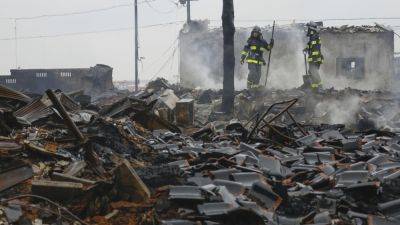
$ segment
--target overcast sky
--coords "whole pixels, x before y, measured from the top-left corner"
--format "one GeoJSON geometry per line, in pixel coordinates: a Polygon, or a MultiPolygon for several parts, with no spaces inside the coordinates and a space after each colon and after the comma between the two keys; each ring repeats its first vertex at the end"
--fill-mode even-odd
{"type": "MultiPolygon", "coordinates": [[[[134,22],[132,0],[4,0],[0,0],[0,74],[9,74],[10,69],[15,68],[17,59],[19,68],[50,68],[89,67],[99,63],[109,65],[114,68],[114,80],[133,80],[133,28],[134,22]],[[104,9],[96,12],[64,16],[56,16],[17,20],[17,34],[21,39],[17,43],[17,58],[15,53],[14,29],[15,21],[8,18],[32,17],[44,15],[67,14],[72,12],[93,11],[91,10],[104,9]],[[113,9],[103,10],[109,7],[113,9]]],[[[285,20],[369,18],[384,17],[399,17],[400,0],[277,0],[273,1],[265,0],[235,0],[235,7],[236,26],[268,25],[271,19],[285,20]],[[251,23],[247,20],[259,20],[251,23]]],[[[139,74],[144,81],[156,76],[162,76],[168,79],[176,80],[178,60],[178,55],[176,39],[183,22],[186,18],[186,8],[175,5],[176,0],[151,0],[147,3],[139,0],[140,48],[140,56],[143,57],[139,74]],[[149,27],[149,25],[169,23],[169,24],[149,27]]],[[[200,0],[192,2],[192,19],[210,19],[213,26],[219,26],[222,9],[222,0],[200,0]]],[[[370,24],[377,22],[387,25],[400,26],[400,20],[392,19],[388,20],[340,21],[328,21],[327,25],[341,25],[345,23],[356,24],[370,24]]],[[[281,20],[280,24],[289,23],[281,20]]],[[[398,46],[396,37],[396,51],[398,46]]]]}

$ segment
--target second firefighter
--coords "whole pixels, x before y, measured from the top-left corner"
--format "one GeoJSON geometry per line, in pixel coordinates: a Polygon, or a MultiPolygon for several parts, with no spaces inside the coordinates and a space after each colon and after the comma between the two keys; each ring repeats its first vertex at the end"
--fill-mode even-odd
{"type": "Polygon", "coordinates": [[[305,49],[303,50],[305,54],[309,54],[307,59],[309,67],[309,68],[308,72],[311,77],[311,89],[316,90],[322,88],[322,83],[321,78],[319,72],[320,67],[324,60],[324,58],[321,52],[321,37],[320,39],[318,24],[314,22],[311,22],[307,24],[308,31],[307,29],[307,36],[309,40],[305,49]]]}
{"type": "Polygon", "coordinates": [[[265,51],[269,51],[273,48],[274,42],[272,38],[269,44],[262,36],[261,29],[257,26],[252,29],[251,36],[247,39],[247,43],[244,47],[243,51],[241,53],[241,65],[246,61],[248,65],[249,72],[247,80],[247,88],[254,88],[258,87],[260,82],[261,76],[261,69],[262,65],[266,65],[265,59],[263,58],[263,54],[265,51]]]}

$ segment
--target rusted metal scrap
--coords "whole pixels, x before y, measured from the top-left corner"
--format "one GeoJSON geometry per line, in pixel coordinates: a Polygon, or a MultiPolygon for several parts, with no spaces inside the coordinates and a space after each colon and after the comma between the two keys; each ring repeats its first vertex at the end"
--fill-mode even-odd
{"type": "Polygon", "coordinates": [[[30,103],[32,100],[32,98],[20,92],[14,90],[2,85],[0,85],[0,98],[11,99],[21,101],[25,103],[30,103]]]}

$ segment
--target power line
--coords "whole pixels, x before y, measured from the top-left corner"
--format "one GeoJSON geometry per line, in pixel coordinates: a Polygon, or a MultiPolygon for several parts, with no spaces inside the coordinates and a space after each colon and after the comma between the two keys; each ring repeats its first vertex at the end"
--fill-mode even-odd
{"type": "MultiPolygon", "coordinates": [[[[112,32],[125,31],[132,30],[135,28],[133,27],[125,27],[123,28],[107,29],[94,31],[78,32],[64,33],[60,34],[48,35],[25,36],[23,36],[17,37],[17,40],[38,39],[43,38],[51,38],[68,36],[72,36],[90,34],[94,34],[112,32]]],[[[163,23],[147,25],[139,27],[139,28],[143,29],[155,27],[171,25],[182,23],[182,21],[175,21],[173,22],[163,23]]],[[[0,38],[0,41],[4,41],[15,40],[15,36],[11,38],[0,38]]]]}
{"type": "Polygon", "coordinates": [[[134,41],[135,47],[135,56],[134,60],[135,64],[134,63],[135,71],[134,75],[135,81],[135,92],[139,91],[138,90],[139,80],[138,75],[139,71],[138,67],[139,57],[139,41],[138,16],[138,0],[134,0],[134,14],[135,28],[134,35],[135,43],[134,41]]]}
{"type": "Polygon", "coordinates": [[[151,81],[158,76],[161,71],[168,65],[168,62],[169,64],[171,60],[173,60],[176,51],[178,46],[175,46],[175,47],[172,54],[161,66],[157,72],[153,75],[149,81],[151,81]]]}
{"type": "Polygon", "coordinates": [[[104,8],[90,10],[82,11],[71,12],[58,14],[48,14],[35,16],[29,17],[23,17],[9,18],[5,18],[3,19],[8,19],[27,20],[31,20],[44,18],[49,17],[59,17],[76,15],[85,14],[95,13],[98,12],[111,10],[116,8],[127,7],[133,6],[133,4],[123,4],[121,5],[117,5],[104,8]]]}
{"type": "MultiPolygon", "coordinates": [[[[236,20],[236,22],[271,22],[274,20],[283,22],[292,21],[312,21],[310,20],[319,21],[352,21],[375,20],[400,20],[400,17],[360,17],[358,18],[330,18],[308,19],[306,18],[300,19],[248,19],[236,20]]],[[[83,14],[87,14],[110,10],[118,8],[127,7],[131,7],[135,5],[132,2],[127,4],[122,4],[96,9],[82,11],[78,11],[56,14],[47,14],[28,17],[4,17],[0,19],[15,20],[15,19],[20,20],[31,20],[44,18],[49,17],[59,17],[77,15],[83,14]]],[[[172,12],[175,10],[165,11],[161,11],[157,9],[149,3],[158,0],[143,0],[137,3],[140,4],[146,4],[152,9],[158,13],[167,14],[172,12]]],[[[176,5],[178,4],[170,0],[168,1],[172,4],[176,5]]],[[[220,21],[218,20],[209,20],[212,21],[220,21]]]]}
{"type": "Polygon", "coordinates": [[[179,46],[178,46],[174,49],[171,62],[170,71],[169,71],[171,74],[173,69],[175,57],[176,51],[179,46]]]}
{"type": "Polygon", "coordinates": [[[157,13],[162,14],[169,14],[174,12],[176,10],[172,9],[168,11],[161,11],[156,8],[152,6],[148,0],[144,0],[143,2],[147,4],[149,7],[150,8],[157,13]]]}
{"type": "Polygon", "coordinates": [[[179,20],[170,22],[163,23],[159,23],[150,25],[142,26],[139,28],[148,28],[160,26],[161,26],[171,25],[178,24],[186,22],[182,20],[179,20]]]}
{"type": "Polygon", "coordinates": [[[182,5],[178,2],[180,1],[176,2],[172,1],[174,0],[167,0],[171,3],[174,4],[177,8],[181,8],[182,5]]]}
{"type": "MultiPolygon", "coordinates": [[[[36,39],[43,38],[51,38],[56,37],[71,36],[87,34],[93,34],[111,32],[122,31],[131,30],[134,28],[132,27],[128,27],[126,28],[108,29],[95,31],[79,32],[65,33],[61,34],[47,35],[27,36],[23,36],[17,37],[17,40],[36,39]]],[[[14,38],[2,38],[1,41],[14,40],[16,39],[14,38]]]]}
{"type": "MultiPolygon", "coordinates": [[[[67,36],[71,36],[89,34],[93,34],[111,32],[116,32],[121,31],[132,30],[135,28],[133,27],[124,27],[126,28],[107,29],[94,31],[78,32],[49,35],[24,36],[22,36],[17,38],[18,40],[29,39],[47,38],[67,36]]],[[[385,19],[400,20],[400,17],[388,17],[384,18],[376,17],[372,17],[370,18],[361,18],[339,19],[324,19],[321,21],[336,20],[370,20],[385,19]]],[[[140,26],[141,29],[163,26],[178,24],[186,22],[183,20],[177,20],[179,21],[174,21],[165,23],[149,24],[151,25],[140,26]]],[[[272,20],[267,19],[264,19],[260,20],[238,20],[235,22],[247,22],[268,21],[274,21],[272,20]]],[[[1,41],[15,40],[15,36],[11,38],[0,38],[0,42],[1,41]]],[[[286,19],[283,19],[279,20],[276,21],[294,21],[292,20],[286,19]]],[[[399,24],[398,26],[390,26],[393,28],[400,28],[399,24]]],[[[133,5],[131,4],[124,4],[127,5],[133,5]]],[[[218,21],[216,20],[209,20],[212,21],[218,21]]],[[[33,17],[35,18],[39,18],[39,16],[37,17],[33,17]]],[[[119,6],[115,6],[113,8],[117,7],[119,6]]],[[[111,8],[113,7],[108,7],[111,8]]],[[[49,16],[51,15],[46,15],[49,16]]],[[[299,21],[301,20],[296,20],[299,21]]],[[[304,20],[307,21],[309,20],[304,20]]]]}
{"type": "MultiPolygon", "coordinates": [[[[301,19],[295,19],[297,18],[289,19],[285,18],[281,19],[243,19],[235,20],[235,22],[273,22],[274,20],[279,22],[283,22],[302,21],[357,21],[376,20],[400,20],[400,17],[367,17],[363,18],[362,17],[358,18],[319,18],[309,19],[305,18],[301,19]]],[[[218,19],[212,19],[211,22],[219,22],[222,20],[218,19]]]]}
{"type": "MultiPolygon", "coordinates": [[[[64,33],[60,34],[48,35],[24,36],[17,37],[18,40],[34,39],[45,38],[50,38],[68,36],[72,36],[90,34],[113,32],[132,30],[135,28],[133,27],[126,27],[124,28],[107,29],[94,31],[78,32],[64,33]]],[[[175,21],[164,23],[153,24],[142,26],[138,27],[142,29],[163,26],[178,24],[186,22],[182,20],[177,20],[179,21],[175,21]]],[[[247,22],[266,21],[271,21],[269,20],[239,20],[236,22],[247,22]]],[[[0,38],[0,41],[4,41],[15,40],[15,37],[12,37],[8,38],[0,38]]],[[[400,28],[400,26],[389,26],[392,28],[400,28]]],[[[357,20],[362,18],[354,18],[351,20],[357,20]]],[[[290,21],[288,20],[276,20],[279,21],[290,21]]],[[[400,18],[391,18],[394,19],[400,19],[400,18]]],[[[215,20],[209,20],[212,21],[217,21],[215,20]]],[[[377,19],[379,18],[375,18],[373,19],[377,19]]],[[[330,19],[328,20],[332,20],[334,19],[330,19]]]]}
{"type": "MultiPolygon", "coordinates": [[[[0,18],[0,19],[15,20],[31,20],[44,18],[51,17],[60,17],[76,15],[87,14],[95,13],[99,12],[112,10],[118,8],[127,7],[131,7],[135,5],[131,3],[127,3],[129,4],[121,4],[103,8],[89,10],[81,11],[77,11],[64,13],[56,14],[47,14],[34,16],[28,17],[19,17],[11,18],[13,17],[0,18]]],[[[149,0],[145,0],[145,1],[138,2],[138,4],[149,3],[149,0]]],[[[151,0],[153,2],[157,0],[151,0]]]]}
{"type": "Polygon", "coordinates": [[[149,64],[146,68],[142,70],[142,72],[147,71],[147,69],[152,67],[153,66],[163,58],[177,43],[177,42],[179,39],[180,38],[176,38],[173,42],[164,52],[160,54],[158,58],[154,60],[150,63],[149,64]]]}

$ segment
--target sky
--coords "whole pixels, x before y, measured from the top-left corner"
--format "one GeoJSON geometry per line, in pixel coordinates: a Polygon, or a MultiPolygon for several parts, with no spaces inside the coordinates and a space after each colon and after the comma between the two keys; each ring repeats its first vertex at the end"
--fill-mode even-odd
{"type": "MultiPolygon", "coordinates": [[[[114,80],[134,80],[134,15],[133,0],[0,0],[0,75],[8,75],[10,69],[18,68],[74,68],[89,67],[98,64],[106,64],[114,68],[114,80]],[[19,40],[15,41],[15,29],[19,40]]],[[[400,20],[392,17],[399,17],[400,0],[274,0],[235,0],[235,23],[236,27],[261,26],[271,24],[274,19],[278,20],[278,24],[287,24],[294,20],[301,22],[307,20],[326,20],[325,25],[334,25],[353,24],[357,25],[379,23],[392,26],[400,26],[400,20]],[[340,20],[355,18],[392,18],[386,19],[354,20],[348,21],[340,20]]],[[[174,81],[178,80],[178,70],[179,52],[177,38],[181,27],[186,19],[186,8],[176,2],[179,0],[139,0],[139,37],[141,61],[139,65],[139,76],[143,81],[161,77],[174,81]]],[[[211,21],[211,26],[216,27],[221,25],[222,0],[196,0],[191,3],[192,19],[207,19],[211,21]]],[[[396,36],[396,51],[400,51],[400,42],[396,36]]]]}

